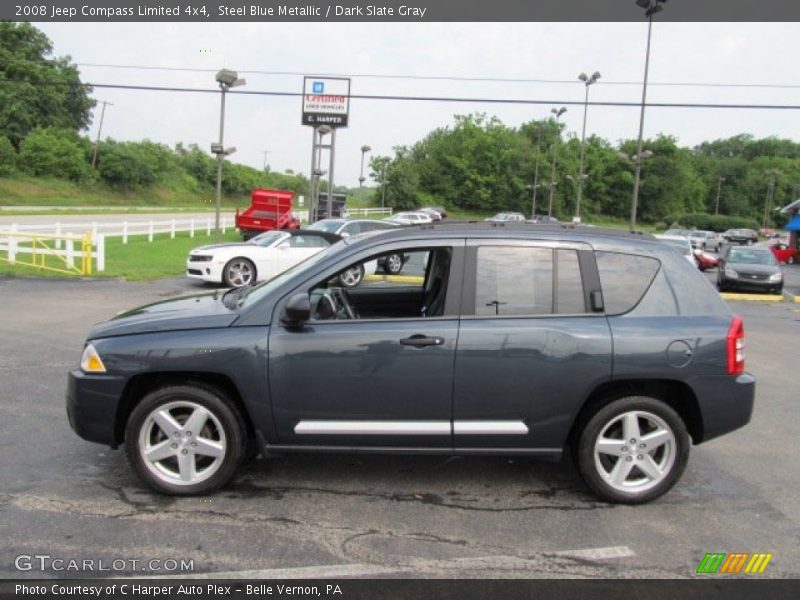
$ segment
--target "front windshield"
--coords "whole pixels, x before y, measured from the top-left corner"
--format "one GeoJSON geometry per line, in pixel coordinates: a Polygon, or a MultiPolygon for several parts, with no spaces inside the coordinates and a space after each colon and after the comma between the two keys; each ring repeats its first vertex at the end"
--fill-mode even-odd
{"type": "Polygon", "coordinates": [[[272,278],[264,281],[255,286],[249,288],[246,294],[242,298],[240,306],[246,306],[257,302],[300,272],[305,270],[311,268],[323,260],[330,254],[339,250],[342,246],[343,242],[337,242],[304,260],[272,278]]]}
{"type": "Polygon", "coordinates": [[[761,265],[775,265],[776,263],[774,258],[771,252],[767,250],[747,249],[732,249],[727,262],[731,263],[761,265]]]}
{"type": "Polygon", "coordinates": [[[269,246],[285,237],[287,233],[280,231],[270,231],[258,235],[254,237],[249,242],[260,246],[269,246]]]}
{"type": "Polygon", "coordinates": [[[344,223],[344,221],[338,220],[323,220],[315,223],[305,228],[309,230],[322,231],[331,233],[335,233],[340,226],[344,223]]]}

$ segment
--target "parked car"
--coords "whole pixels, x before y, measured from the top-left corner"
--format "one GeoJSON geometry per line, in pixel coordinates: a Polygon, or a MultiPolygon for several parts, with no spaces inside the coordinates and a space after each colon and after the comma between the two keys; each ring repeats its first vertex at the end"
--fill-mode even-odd
{"type": "Polygon", "coordinates": [[[245,242],[216,244],[201,246],[190,251],[186,265],[186,275],[191,278],[216,283],[222,283],[230,287],[238,287],[247,286],[273,277],[306,259],[341,239],[338,235],[322,231],[295,230],[269,231],[256,236],[245,242]]]}
{"type": "Polygon", "coordinates": [[[695,261],[700,271],[704,271],[710,269],[718,267],[719,261],[719,257],[713,254],[704,251],[700,249],[695,249],[693,252],[695,259],[695,261]]]}
{"type": "Polygon", "coordinates": [[[391,217],[386,220],[403,225],[416,225],[429,223],[433,223],[433,218],[428,214],[420,212],[399,212],[401,213],[396,213],[391,217]]]}
{"type": "Polygon", "coordinates": [[[440,206],[430,206],[432,207],[427,207],[439,213],[442,219],[446,219],[448,215],[447,211],[444,207],[440,206]]]}
{"type": "Polygon", "coordinates": [[[695,257],[691,243],[687,237],[677,236],[662,234],[656,234],[655,237],[670,246],[676,249],[688,262],[694,266],[699,266],[695,257]]]}
{"type": "MultiPolygon", "coordinates": [[[[525,222],[536,224],[558,224],[559,222],[557,218],[547,215],[535,215],[530,219],[525,222]]],[[[589,226],[587,223],[583,226],[589,226]]]]}
{"type": "Polygon", "coordinates": [[[688,238],[694,248],[705,250],[719,250],[722,244],[722,239],[718,237],[716,233],[711,231],[696,230],[689,232],[688,238]]]}
{"type": "Polygon", "coordinates": [[[84,439],[125,449],[135,472],[156,491],[178,495],[203,494],[223,486],[253,449],[264,453],[372,451],[406,453],[515,455],[559,458],[570,447],[585,483],[603,500],[634,504],[660,497],[681,478],[691,447],[747,425],[753,408],[755,379],[744,370],[744,327],[701,274],[668,246],[647,234],[578,227],[563,230],[545,226],[504,229],[480,223],[421,229],[402,228],[349,239],[326,249],[259,286],[170,299],[125,312],[90,329],[79,366],[68,377],[67,411],[72,428],[84,439]],[[426,266],[422,280],[343,290],[336,282],[343,271],[399,249],[426,266]]]}
{"type": "MultiPolygon", "coordinates": [[[[396,228],[400,224],[387,220],[359,219],[338,219],[334,218],[320,220],[307,227],[306,230],[325,231],[339,235],[345,238],[356,234],[396,228]]],[[[401,272],[408,257],[400,253],[393,253],[377,259],[377,268],[387,274],[397,274],[401,272]]],[[[346,287],[352,287],[360,282],[363,277],[363,272],[359,278],[354,271],[344,276],[343,283],[346,287]],[[357,282],[353,283],[357,277],[357,282]]],[[[370,270],[368,266],[366,272],[375,272],[374,268],[370,270]]]]}
{"type": "Polygon", "coordinates": [[[443,218],[441,213],[435,209],[426,207],[427,208],[422,208],[417,211],[423,213],[430,215],[433,221],[436,222],[441,221],[443,218]]]}
{"type": "Polygon", "coordinates": [[[778,263],[770,249],[766,247],[752,247],[728,246],[720,257],[719,263],[717,284],[720,291],[732,290],[736,289],[741,290],[765,291],[779,294],[783,292],[783,274],[778,263]]]}
{"type": "Polygon", "coordinates": [[[723,239],[730,244],[747,245],[752,245],[758,241],[758,235],[754,230],[748,229],[731,229],[723,233],[723,239]]]}
{"type": "Polygon", "coordinates": [[[525,218],[523,214],[518,212],[500,212],[489,218],[485,219],[485,221],[490,222],[524,222],[525,218]]]}
{"type": "Polygon", "coordinates": [[[783,242],[775,242],[777,243],[770,244],[769,247],[778,262],[789,264],[795,264],[798,260],[798,255],[800,254],[797,249],[783,242]]]}

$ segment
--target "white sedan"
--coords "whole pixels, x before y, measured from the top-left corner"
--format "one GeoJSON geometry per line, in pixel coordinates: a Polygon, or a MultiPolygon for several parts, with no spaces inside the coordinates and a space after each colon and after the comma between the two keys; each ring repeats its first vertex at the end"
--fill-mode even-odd
{"type": "Polygon", "coordinates": [[[208,245],[196,248],[189,253],[186,266],[188,277],[216,283],[222,283],[231,287],[240,287],[269,279],[285,271],[338,241],[340,236],[326,232],[299,230],[265,232],[245,242],[208,245]]]}
{"type": "Polygon", "coordinates": [[[401,212],[395,214],[386,220],[403,225],[415,225],[431,223],[433,222],[432,216],[428,214],[420,212],[401,212]]]}

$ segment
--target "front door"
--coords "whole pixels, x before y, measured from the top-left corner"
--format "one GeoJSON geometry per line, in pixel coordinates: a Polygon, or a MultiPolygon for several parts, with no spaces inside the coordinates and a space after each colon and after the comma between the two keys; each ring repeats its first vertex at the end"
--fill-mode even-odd
{"type": "Polygon", "coordinates": [[[274,318],[269,341],[269,388],[279,444],[302,446],[363,446],[449,449],[452,445],[451,425],[454,363],[459,322],[457,303],[460,298],[459,260],[463,262],[463,247],[453,243],[397,248],[409,256],[402,276],[364,282],[350,291],[335,287],[336,274],[345,268],[376,258],[378,254],[366,255],[327,271],[319,280],[298,290],[311,292],[312,299],[330,295],[322,303],[333,301],[334,309],[318,310],[302,328],[288,329],[274,318]]]}

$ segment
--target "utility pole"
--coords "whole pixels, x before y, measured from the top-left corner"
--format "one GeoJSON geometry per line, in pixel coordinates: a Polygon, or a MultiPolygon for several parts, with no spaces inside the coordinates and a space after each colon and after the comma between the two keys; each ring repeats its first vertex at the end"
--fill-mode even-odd
{"type": "Polygon", "coordinates": [[[262,170],[265,172],[266,172],[267,162],[267,155],[272,151],[267,150],[263,150],[264,158],[262,170]]]}
{"type": "Polygon", "coordinates": [[[715,215],[719,215],[719,207],[721,191],[721,184],[727,179],[721,175],[718,179],[718,186],[715,205],[715,215]]]}
{"type": "Polygon", "coordinates": [[[114,105],[106,100],[101,101],[102,105],[101,114],[96,138],[94,146],[93,156],[92,158],[91,167],[94,168],[96,164],[99,143],[101,135],[104,118],[105,109],[107,105],[114,105]]]}
{"type": "Polygon", "coordinates": [[[539,168],[540,158],[541,140],[542,134],[540,125],[537,129],[537,140],[536,153],[535,170],[532,197],[532,219],[535,219],[536,199],[538,186],[539,168]]]}

